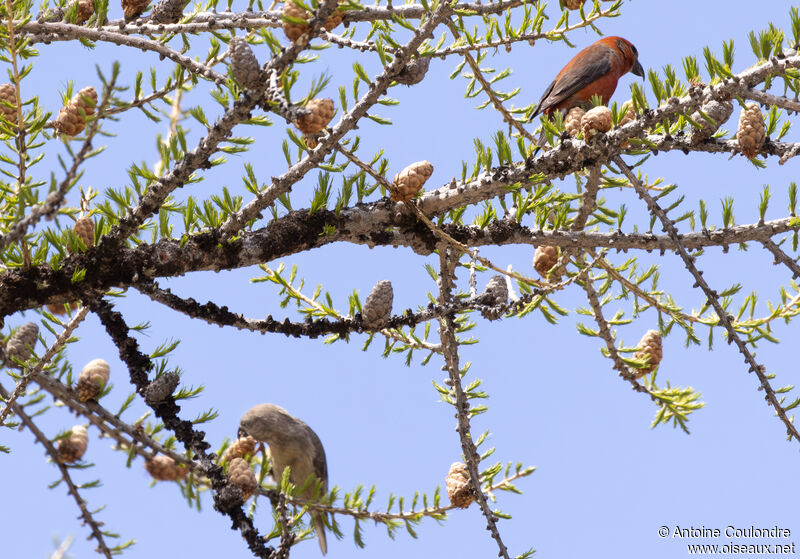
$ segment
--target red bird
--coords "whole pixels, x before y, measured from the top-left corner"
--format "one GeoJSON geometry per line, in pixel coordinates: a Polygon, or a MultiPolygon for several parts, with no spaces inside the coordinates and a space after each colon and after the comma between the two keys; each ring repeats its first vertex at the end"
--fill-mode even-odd
{"type": "Polygon", "coordinates": [[[580,51],[559,73],[544,93],[531,118],[541,113],[550,115],[554,110],[567,111],[577,105],[588,109],[591,105],[591,99],[594,94],[601,96],[603,104],[607,105],[616,88],[619,78],[629,71],[644,78],[644,70],[638,60],[638,52],[634,45],[624,38],[613,36],[603,38],[580,51]]]}

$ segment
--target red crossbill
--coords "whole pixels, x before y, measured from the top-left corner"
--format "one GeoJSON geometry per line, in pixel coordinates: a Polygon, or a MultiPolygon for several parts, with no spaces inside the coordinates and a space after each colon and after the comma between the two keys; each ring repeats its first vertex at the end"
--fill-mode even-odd
{"type": "MultiPolygon", "coordinates": [[[[255,406],[246,412],[240,421],[239,436],[251,436],[257,440],[268,443],[272,464],[272,477],[279,483],[285,467],[290,467],[290,481],[299,488],[312,475],[320,480],[322,492],[327,492],[328,475],[325,451],[319,438],[313,430],[301,420],[290,415],[285,409],[273,404],[261,404],[255,406]]],[[[322,554],[326,554],[327,548],[324,524],[320,513],[316,512],[312,514],[322,554]]],[[[303,492],[303,497],[311,500],[314,496],[313,484],[303,492]]]]}
{"type": "Polygon", "coordinates": [[[554,110],[565,111],[577,106],[587,108],[591,107],[591,98],[595,95],[601,96],[603,104],[607,105],[616,88],[619,78],[629,71],[644,78],[644,70],[638,60],[638,52],[634,45],[624,38],[612,36],[603,38],[582,50],[560,71],[544,93],[531,118],[542,113],[550,115],[554,110]]]}

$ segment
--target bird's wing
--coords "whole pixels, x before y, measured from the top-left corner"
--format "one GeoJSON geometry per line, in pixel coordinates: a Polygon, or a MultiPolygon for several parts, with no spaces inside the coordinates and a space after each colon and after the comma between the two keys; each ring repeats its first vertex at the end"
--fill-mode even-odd
{"type": "Polygon", "coordinates": [[[324,449],[320,440],[314,431],[309,428],[311,437],[315,450],[313,460],[314,474],[321,480],[323,491],[327,492],[327,484],[328,480],[327,463],[324,449]]]}
{"type": "Polygon", "coordinates": [[[591,62],[582,64],[574,69],[570,69],[550,85],[540,102],[534,114],[538,114],[568,99],[586,86],[608,74],[612,70],[609,56],[603,56],[591,62]]]}

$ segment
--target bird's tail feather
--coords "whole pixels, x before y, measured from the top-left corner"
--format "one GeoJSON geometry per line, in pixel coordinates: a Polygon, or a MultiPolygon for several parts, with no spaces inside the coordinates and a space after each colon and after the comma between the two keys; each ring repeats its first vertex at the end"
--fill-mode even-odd
{"type": "Polygon", "coordinates": [[[320,514],[315,514],[313,517],[315,528],[316,530],[320,548],[323,555],[326,555],[327,551],[327,545],[324,522],[320,514]]]}

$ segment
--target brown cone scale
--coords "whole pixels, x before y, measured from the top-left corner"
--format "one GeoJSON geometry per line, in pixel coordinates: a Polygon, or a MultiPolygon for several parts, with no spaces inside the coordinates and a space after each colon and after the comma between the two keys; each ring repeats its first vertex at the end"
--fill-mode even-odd
{"type": "MultiPolygon", "coordinates": [[[[282,25],[284,32],[291,42],[297,42],[302,36],[310,33],[310,25],[307,23],[298,23],[284,19],[282,25]]],[[[307,22],[311,19],[312,14],[291,0],[285,0],[283,10],[283,17],[298,20],[303,20],[307,22]]],[[[328,18],[321,27],[328,31],[331,31],[340,24],[343,18],[343,12],[337,9],[328,18]]]]}
{"type": "Polygon", "coordinates": [[[324,98],[320,99],[313,99],[306,104],[305,109],[310,112],[300,117],[293,122],[298,129],[303,133],[307,135],[317,134],[325,129],[333,117],[335,112],[335,107],[332,99],[324,98]]]}
{"type": "Polygon", "coordinates": [[[236,458],[246,459],[255,453],[256,440],[252,436],[247,436],[238,439],[232,443],[223,453],[221,459],[221,463],[229,462],[236,458]]]}
{"type": "Polygon", "coordinates": [[[394,201],[399,202],[408,202],[421,190],[425,183],[432,174],[433,170],[433,165],[427,161],[419,161],[408,166],[395,176],[392,185],[394,188],[390,194],[390,198],[394,201]]]}
{"type": "Polygon", "coordinates": [[[741,114],[738,125],[737,136],[737,140],[742,151],[745,156],[752,159],[756,156],[761,149],[766,139],[766,131],[763,118],[760,110],[757,104],[751,102],[741,114]]]}
{"type": "Polygon", "coordinates": [[[80,90],[59,112],[58,116],[54,123],[54,130],[58,135],[71,137],[80,134],[85,128],[86,119],[94,114],[97,101],[97,94],[94,88],[90,86],[80,90]]]}
{"type": "Polygon", "coordinates": [[[239,487],[245,501],[251,497],[255,492],[258,485],[254,472],[248,463],[242,458],[233,458],[230,463],[228,474],[231,483],[239,487]]]}
{"type": "Polygon", "coordinates": [[[446,488],[449,499],[452,505],[461,508],[466,508],[470,506],[474,500],[474,496],[473,489],[470,483],[469,473],[465,464],[460,462],[454,462],[450,468],[446,480],[446,488]]]}
{"type": "Polygon", "coordinates": [[[8,83],[0,85],[0,113],[9,123],[17,123],[16,96],[16,91],[13,85],[8,83]]]}
{"type": "Polygon", "coordinates": [[[648,330],[644,335],[640,341],[637,350],[634,354],[634,358],[648,362],[646,367],[639,369],[634,369],[633,371],[637,378],[647,375],[657,368],[663,357],[662,340],[660,333],[655,330],[648,330]]]}
{"type": "Polygon", "coordinates": [[[79,374],[78,381],[76,388],[78,400],[84,402],[91,400],[96,399],[108,382],[110,374],[110,366],[104,359],[94,359],[85,365],[79,374]]]}
{"type": "Polygon", "coordinates": [[[580,107],[572,107],[566,115],[564,122],[564,129],[571,137],[577,137],[581,130],[581,121],[585,113],[584,109],[580,107]]]}
{"type": "Polygon", "coordinates": [[[187,468],[175,462],[171,457],[163,455],[159,455],[145,460],[145,468],[150,475],[155,479],[161,481],[177,481],[185,478],[188,472],[187,468]]]}
{"type": "Polygon", "coordinates": [[[121,0],[121,4],[125,18],[128,20],[133,19],[141,15],[145,11],[151,0],[121,0]]]}
{"type": "MultiPolygon", "coordinates": [[[[541,277],[546,279],[549,272],[558,262],[559,256],[559,248],[554,246],[541,245],[536,248],[533,263],[534,269],[538,272],[541,277]]],[[[552,275],[558,277],[559,275],[558,270],[554,270],[552,275]]]]}
{"type": "Polygon", "coordinates": [[[78,461],[83,457],[88,445],[88,433],[86,427],[77,425],[72,428],[69,436],[59,440],[57,445],[58,459],[59,463],[73,463],[78,461]]]}
{"type": "Polygon", "coordinates": [[[588,139],[598,133],[603,133],[611,130],[613,120],[611,111],[608,107],[602,106],[598,106],[591,109],[584,114],[581,121],[581,128],[585,139],[588,139]]]}

